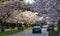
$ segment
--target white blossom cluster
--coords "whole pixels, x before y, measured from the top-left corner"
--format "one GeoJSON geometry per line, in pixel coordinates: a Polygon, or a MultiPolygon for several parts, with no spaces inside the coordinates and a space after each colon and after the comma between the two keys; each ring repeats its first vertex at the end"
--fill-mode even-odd
{"type": "Polygon", "coordinates": [[[10,23],[23,23],[21,22],[26,23],[33,23],[33,21],[37,18],[39,17],[36,15],[38,13],[34,13],[30,11],[26,11],[22,12],[22,11],[15,10],[15,12],[14,10],[10,16],[6,21],[10,23]]]}

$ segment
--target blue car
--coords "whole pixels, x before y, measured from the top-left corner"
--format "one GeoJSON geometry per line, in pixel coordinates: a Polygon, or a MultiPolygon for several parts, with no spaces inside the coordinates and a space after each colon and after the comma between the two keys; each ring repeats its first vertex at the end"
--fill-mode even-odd
{"type": "Polygon", "coordinates": [[[41,27],[39,26],[34,26],[32,30],[32,33],[41,33],[41,27]]]}

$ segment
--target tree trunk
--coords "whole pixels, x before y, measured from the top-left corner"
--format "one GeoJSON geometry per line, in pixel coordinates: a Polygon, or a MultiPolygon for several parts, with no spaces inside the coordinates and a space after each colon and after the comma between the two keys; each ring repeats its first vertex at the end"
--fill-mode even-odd
{"type": "Polygon", "coordinates": [[[60,21],[58,21],[58,36],[60,36],[60,21]]]}
{"type": "Polygon", "coordinates": [[[1,23],[1,32],[4,32],[4,25],[5,24],[1,23]]]}

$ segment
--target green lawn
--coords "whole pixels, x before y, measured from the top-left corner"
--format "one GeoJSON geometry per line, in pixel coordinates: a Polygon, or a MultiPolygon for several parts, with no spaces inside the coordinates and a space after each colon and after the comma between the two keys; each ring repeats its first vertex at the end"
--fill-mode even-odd
{"type": "Polygon", "coordinates": [[[32,27],[29,27],[25,30],[32,30],[32,27]]]}
{"type": "MultiPolygon", "coordinates": [[[[20,30],[12,29],[4,32],[0,32],[0,36],[4,36],[10,34],[19,33],[17,32],[22,32],[24,30],[20,30]]],[[[31,30],[33,28],[31,27],[27,27],[26,30],[31,30]]]]}
{"type": "Polygon", "coordinates": [[[18,32],[22,32],[19,30],[7,30],[9,31],[1,32],[0,31],[0,36],[4,36],[10,34],[17,33],[18,32]]]}

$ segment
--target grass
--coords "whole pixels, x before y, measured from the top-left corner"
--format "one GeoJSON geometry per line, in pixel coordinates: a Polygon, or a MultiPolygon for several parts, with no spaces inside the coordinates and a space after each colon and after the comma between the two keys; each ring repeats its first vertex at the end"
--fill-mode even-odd
{"type": "Polygon", "coordinates": [[[10,34],[17,33],[18,32],[22,32],[19,30],[7,30],[9,31],[1,32],[0,31],[0,36],[4,36],[10,34]]]}
{"type": "Polygon", "coordinates": [[[31,30],[33,28],[31,27],[27,27],[26,31],[27,30],[31,30]]]}
{"type": "MultiPolygon", "coordinates": [[[[22,32],[22,30],[21,30],[12,29],[4,32],[0,32],[0,36],[5,36],[9,34],[14,34],[15,33],[22,32]]],[[[31,30],[33,28],[31,27],[27,27],[26,31],[27,30],[31,30]]]]}
{"type": "Polygon", "coordinates": [[[8,0],[0,0],[0,2],[4,2],[8,0]]]}

